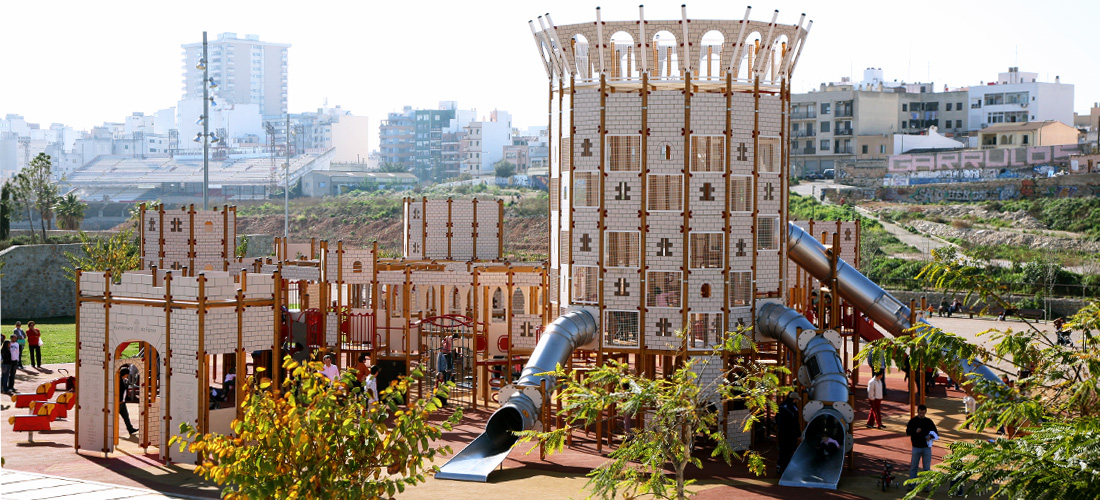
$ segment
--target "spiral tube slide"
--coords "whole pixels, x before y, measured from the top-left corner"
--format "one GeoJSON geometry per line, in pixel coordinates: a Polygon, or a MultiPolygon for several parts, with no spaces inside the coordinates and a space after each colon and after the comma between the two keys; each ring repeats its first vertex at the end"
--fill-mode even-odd
{"type": "MultiPolygon", "coordinates": [[[[839,295],[895,336],[903,335],[912,325],[909,320],[911,312],[909,308],[841,259],[838,260],[836,267],[837,286],[839,295]]],[[[826,283],[830,277],[830,260],[824,245],[793,223],[789,223],[788,258],[819,280],[826,283]]],[[[941,365],[940,369],[964,381],[971,372],[999,384],[1001,380],[986,366],[980,362],[972,363],[960,358],[955,365],[941,365]]]]}
{"type": "Polygon", "coordinates": [[[779,341],[791,349],[802,352],[803,374],[800,370],[799,379],[809,390],[811,401],[806,407],[807,422],[802,441],[780,478],[780,485],[789,486],[835,489],[843,471],[845,451],[849,445],[847,428],[850,424],[849,387],[843,364],[835,346],[821,334],[808,339],[803,347],[798,344],[802,331],[817,331],[816,327],[803,315],[797,311],[777,303],[767,303],[762,306],[757,315],[757,332],[779,341]],[[838,441],[839,449],[828,452],[817,449],[823,435],[838,441]]]}
{"type": "Polygon", "coordinates": [[[558,364],[565,365],[575,350],[594,347],[598,338],[598,324],[592,314],[583,309],[575,309],[560,316],[547,327],[516,383],[502,389],[500,394],[503,404],[490,418],[482,434],[440,468],[435,477],[441,479],[486,482],[490,473],[506,458],[516,441],[515,432],[533,429],[540,414],[543,401],[539,389],[544,381],[547,388],[552,389],[556,382],[556,378],[545,373],[555,371],[558,364]]]}

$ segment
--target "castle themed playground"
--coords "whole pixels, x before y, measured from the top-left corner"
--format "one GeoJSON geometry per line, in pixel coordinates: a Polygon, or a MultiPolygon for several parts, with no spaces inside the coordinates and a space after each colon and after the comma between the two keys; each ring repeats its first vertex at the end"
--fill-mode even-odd
{"type": "MultiPolygon", "coordinates": [[[[406,198],[402,257],[380,258],[378,247],[351,248],[338,241],[276,242],[275,256],[253,261],[235,259],[236,209],[230,206],[213,209],[141,207],[141,268],[113,280],[110,273],[85,272],[78,275],[75,447],[79,452],[111,454],[119,442],[119,369],[124,363],[136,368],[138,442],[165,461],[191,463],[198,458],[166,443],[185,421],[205,432],[229,433],[231,420],[240,417],[243,384],[223,384],[227,377],[243,380],[262,366],[278,378],[283,355],[306,359],[325,349],[344,370],[365,353],[380,368],[382,385],[419,367],[429,374],[410,389],[410,398],[426,397],[443,368],[437,359],[448,343],[453,357],[451,405],[493,410],[483,432],[442,466],[437,478],[485,482],[513,448],[513,431],[551,427],[555,380],[543,374],[558,365],[577,367],[624,359],[639,373],[655,377],[672,369],[683,356],[713,356],[712,347],[723,333],[746,325],[759,344],[758,361],[788,364],[801,387],[805,437],[779,484],[834,489],[851,457],[854,397],[850,353],[883,330],[898,336],[914,322],[913,310],[859,274],[859,227],[856,222],[788,221],[790,78],[813,23],[778,24],[776,11],[769,21],[737,20],[648,20],[604,21],[598,9],[594,22],[557,26],[547,14],[530,25],[549,83],[546,98],[551,141],[548,259],[539,263],[504,260],[503,203],[495,200],[406,198]],[[823,457],[811,448],[828,432],[846,452],[823,457]],[[124,348],[139,343],[140,358],[123,358],[124,348]]],[[[727,439],[739,449],[754,446],[752,434],[742,432],[743,409],[720,408],[727,439]]],[[[719,370],[727,359],[713,359],[706,365],[719,370]]],[[[947,367],[950,373],[985,368],[947,367]]]]}

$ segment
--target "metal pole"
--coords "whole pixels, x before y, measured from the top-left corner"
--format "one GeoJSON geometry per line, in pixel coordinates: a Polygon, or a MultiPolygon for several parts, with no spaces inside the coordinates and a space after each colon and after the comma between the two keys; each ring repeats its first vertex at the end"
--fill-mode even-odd
{"type": "Polygon", "coordinates": [[[208,195],[209,187],[209,103],[208,70],[209,64],[208,53],[207,32],[203,31],[202,57],[203,63],[203,80],[201,84],[203,89],[203,211],[209,210],[209,199],[208,195]]]}
{"type": "Polygon", "coordinates": [[[284,241],[288,241],[289,213],[289,174],[290,150],[290,117],[288,112],[286,118],[286,153],[284,183],[285,183],[284,192],[284,241]]]}

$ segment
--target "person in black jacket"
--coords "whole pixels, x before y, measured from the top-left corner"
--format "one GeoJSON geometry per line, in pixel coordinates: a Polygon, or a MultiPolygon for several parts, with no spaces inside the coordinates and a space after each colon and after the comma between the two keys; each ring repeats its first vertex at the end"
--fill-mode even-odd
{"type": "Polygon", "coordinates": [[[777,472],[781,475],[789,463],[797,447],[801,431],[797,406],[795,402],[795,394],[792,392],[787,395],[783,403],[779,406],[776,418],[779,455],[777,465],[777,472]]]}
{"type": "Polygon", "coordinates": [[[129,368],[125,366],[120,369],[119,376],[119,414],[126,426],[127,430],[131,437],[139,431],[131,423],[128,412],[126,402],[126,395],[129,389],[129,368]]]}
{"type": "Polygon", "coordinates": [[[917,478],[919,463],[923,460],[923,471],[929,471],[932,457],[931,450],[932,438],[929,433],[938,432],[936,426],[932,420],[926,417],[927,407],[919,404],[917,411],[917,415],[908,422],[906,432],[911,438],[912,449],[909,479],[917,478]]]}
{"type": "Polygon", "coordinates": [[[3,340],[2,347],[0,347],[0,355],[2,355],[2,378],[0,378],[0,392],[7,394],[14,394],[14,384],[15,372],[17,368],[17,361],[14,361],[11,351],[12,343],[4,337],[3,340]]]}

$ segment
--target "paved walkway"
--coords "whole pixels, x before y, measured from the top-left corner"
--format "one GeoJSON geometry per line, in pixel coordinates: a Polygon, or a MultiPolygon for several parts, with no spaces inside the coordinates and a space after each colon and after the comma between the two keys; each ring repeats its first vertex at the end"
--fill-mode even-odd
{"type": "Polygon", "coordinates": [[[162,494],[152,490],[127,487],[104,483],[53,476],[42,474],[1,469],[0,474],[0,497],[9,500],[34,500],[57,499],[71,500],[84,499],[112,499],[145,500],[191,498],[195,497],[174,496],[162,494]]]}

